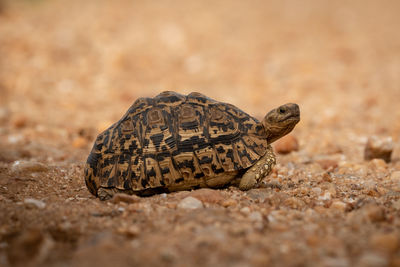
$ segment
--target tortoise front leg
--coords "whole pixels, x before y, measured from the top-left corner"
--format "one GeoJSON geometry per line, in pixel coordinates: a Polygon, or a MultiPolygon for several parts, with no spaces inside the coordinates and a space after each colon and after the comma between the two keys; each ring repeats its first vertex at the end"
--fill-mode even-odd
{"type": "Polygon", "coordinates": [[[244,190],[248,190],[252,188],[265,177],[269,175],[272,169],[276,162],[275,155],[274,155],[272,147],[269,145],[267,149],[267,153],[262,157],[261,157],[257,163],[256,163],[249,169],[246,172],[240,180],[239,189],[244,190]]]}

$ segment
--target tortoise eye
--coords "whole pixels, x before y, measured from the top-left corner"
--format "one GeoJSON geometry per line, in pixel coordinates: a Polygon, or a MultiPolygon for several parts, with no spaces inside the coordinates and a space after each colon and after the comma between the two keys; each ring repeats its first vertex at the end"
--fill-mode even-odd
{"type": "Polygon", "coordinates": [[[278,111],[280,114],[284,114],[286,110],[284,109],[286,108],[280,107],[278,111]]]}

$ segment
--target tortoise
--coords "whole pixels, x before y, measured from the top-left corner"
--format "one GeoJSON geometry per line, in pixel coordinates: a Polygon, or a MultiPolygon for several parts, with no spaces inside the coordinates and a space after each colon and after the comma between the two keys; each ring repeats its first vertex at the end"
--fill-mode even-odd
{"type": "Polygon", "coordinates": [[[99,134],[89,155],[85,167],[85,182],[90,192],[102,200],[110,199],[115,193],[124,193],[145,196],[166,192],[204,188],[218,188],[235,183],[242,190],[247,190],[253,187],[270,173],[275,163],[275,157],[270,143],[291,132],[300,119],[300,112],[297,104],[288,103],[270,111],[261,122],[241,110],[233,105],[216,101],[196,91],[186,95],[166,90],[153,98],[138,98],[121,119],[99,134]]]}

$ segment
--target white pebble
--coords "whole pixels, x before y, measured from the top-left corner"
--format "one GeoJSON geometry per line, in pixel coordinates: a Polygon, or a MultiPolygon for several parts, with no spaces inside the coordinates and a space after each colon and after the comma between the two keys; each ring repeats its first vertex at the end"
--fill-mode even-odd
{"type": "Polygon", "coordinates": [[[203,208],[203,203],[199,200],[197,198],[191,197],[190,196],[183,199],[178,203],[177,207],[181,209],[194,209],[203,208]]]}
{"type": "Polygon", "coordinates": [[[388,261],[383,255],[375,253],[365,252],[360,258],[358,264],[358,266],[368,267],[381,266],[388,266],[388,261]]]}
{"type": "Polygon", "coordinates": [[[8,136],[8,143],[12,144],[16,144],[23,140],[23,136],[19,134],[15,135],[12,135],[8,136]]]}
{"type": "Polygon", "coordinates": [[[14,173],[18,173],[29,172],[27,173],[36,172],[40,172],[47,171],[48,169],[48,167],[44,164],[39,162],[19,161],[20,160],[16,161],[12,164],[11,171],[14,173]]]}
{"type": "Polygon", "coordinates": [[[331,208],[335,210],[343,212],[346,211],[347,205],[347,204],[339,200],[336,200],[335,202],[334,200],[330,207],[331,208]]]}
{"type": "Polygon", "coordinates": [[[30,198],[26,198],[25,200],[24,198],[24,203],[27,207],[31,208],[35,208],[44,209],[46,205],[44,202],[36,199],[30,198]]]}
{"type": "Polygon", "coordinates": [[[400,171],[395,171],[391,173],[390,178],[393,182],[398,183],[400,183],[400,171]]]}
{"type": "Polygon", "coordinates": [[[315,194],[319,196],[321,194],[322,190],[320,187],[315,187],[311,189],[315,194]]]}
{"type": "Polygon", "coordinates": [[[325,201],[326,200],[330,200],[331,198],[331,193],[329,191],[325,191],[325,192],[321,197],[320,195],[318,199],[321,200],[325,201]]]}
{"type": "Polygon", "coordinates": [[[263,218],[261,213],[257,211],[253,211],[255,212],[251,212],[248,217],[251,221],[258,222],[262,222],[263,218]]]}
{"type": "Polygon", "coordinates": [[[245,214],[249,214],[250,212],[250,208],[248,207],[244,207],[240,209],[240,213],[241,212],[245,214]]]}
{"type": "Polygon", "coordinates": [[[120,212],[124,212],[125,210],[125,208],[123,207],[118,207],[118,211],[120,212]]]}

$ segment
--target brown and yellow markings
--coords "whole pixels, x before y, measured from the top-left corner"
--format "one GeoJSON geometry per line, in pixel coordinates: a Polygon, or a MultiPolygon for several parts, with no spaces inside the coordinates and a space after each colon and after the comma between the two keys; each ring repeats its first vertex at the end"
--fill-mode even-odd
{"type": "Polygon", "coordinates": [[[210,115],[209,117],[211,121],[220,122],[227,119],[227,117],[226,113],[222,112],[220,108],[214,106],[210,106],[208,110],[208,112],[210,115]]]}
{"type": "MultiPolygon", "coordinates": [[[[193,152],[183,152],[173,156],[173,159],[175,162],[179,172],[181,173],[181,177],[186,181],[197,179],[202,177],[202,171],[198,161],[193,159],[195,158],[194,157],[193,152]]],[[[179,182],[179,177],[177,178],[178,182],[179,182]]]]}
{"type": "Polygon", "coordinates": [[[181,173],[177,170],[174,164],[173,159],[170,154],[169,155],[158,161],[158,162],[160,169],[162,178],[165,184],[168,185],[174,182],[177,177],[182,177],[181,173]]]}
{"type": "Polygon", "coordinates": [[[149,157],[147,157],[145,161],[146,162],[145,167],[146,167],[145,174],[147,178],[147,184],[145,184],[149,187],[155,187],[162,186],[161,171],[158,163],[159,162],[154,159],[149,157]]]}
{"type": "Polygon", "coordinates": [[[156,126],[163,125],[165,124],[161,109],[157,108],[153,108],[147,112],[147,121],[148,125],[152,127],[156,126]]]}
{"type": "Polygon", "coordinates": [[[151,105],[153,101],[153,99],[149,98],[138,98],[128,110],[127,113],[128,114],[132,115],[130,116],[135,116],[135,115],[140,113],[149,108],[151,105]]]}
{"type": "Polygon", "coordinates": [[[215,175],[224,171],[221,162],[220,162],[216,152],[212,146],[209,146],[201,149],[195,150],[195,157],[198,162],[199,162],[201,169],[203,173],[206,177],[211,177],[215,175]]]}
{"type": "Polygon", "coordinates": [[[185,104],[183,104],[177,108],[175,112],[176,114],[175,120],[178,122],[178,131],[180,135],[183,132],[191,133],[194,132],[198,132],[200,127],[203,120],[202,116],[203,110],[201,106],[185,104]]]}
{"type": "MultiPolygon", "coordinates": [[[[115,124],[98,136],[92,152],[99,156],[95,158],[86,172],[88,186],[93,194],[100,187],[138,191],[153,188],[165,187],[172,190],[222,184],[232,178],[240,170],[247,168],[266,153],[266,139],[256,120],[232,105],[218,102],[198,93],[192,93],[187,96],[168,91],[162,93],[154,98],[140,98],[134,103],[120,121],[115,124]]],[[[257,165],[258,175],[262,175],[261,169],[257,165]]]]}
{"type": "Polygon", "coordinates": [[[183,95],[172,91],[165,91],[154,97],[154,100],[155,104],[162,104],[162,103],[170,105],[177,105],[186,100],[186,96],[183,95]]]}
{"type": "Polygon", "coordinates": [[[196,92],[191,92],[187,97],[188,102],[196,104],[204,105],[213,103],[217,103],[216,101],[200,93],[196,92]]]}

